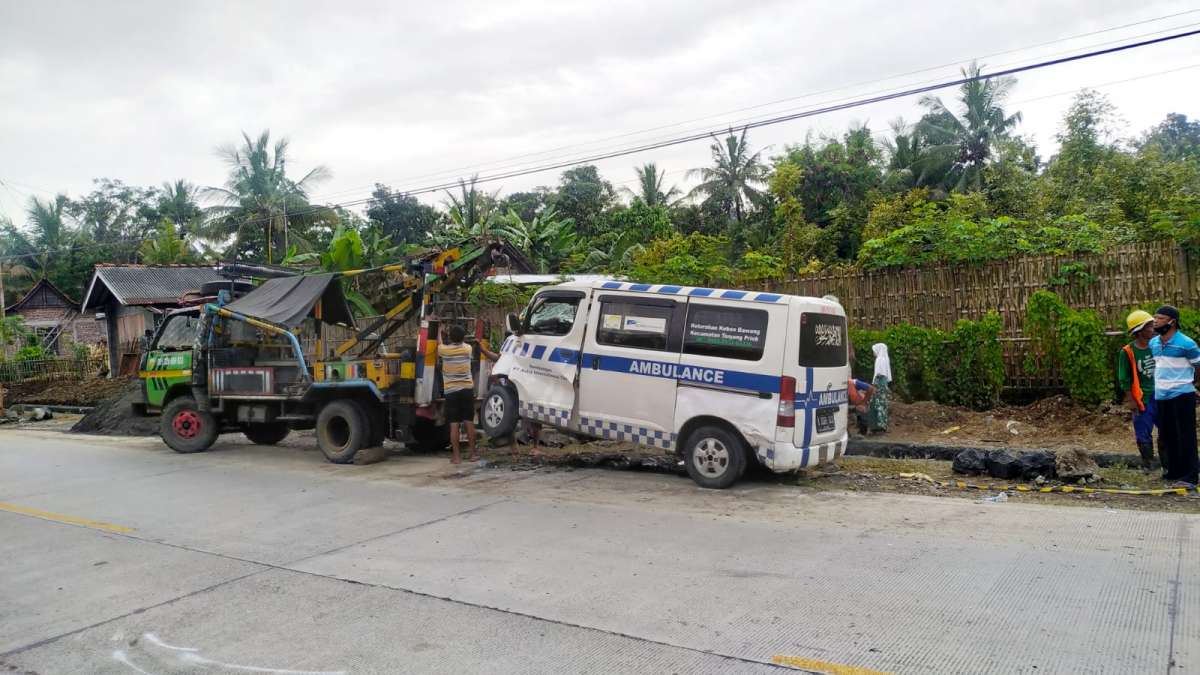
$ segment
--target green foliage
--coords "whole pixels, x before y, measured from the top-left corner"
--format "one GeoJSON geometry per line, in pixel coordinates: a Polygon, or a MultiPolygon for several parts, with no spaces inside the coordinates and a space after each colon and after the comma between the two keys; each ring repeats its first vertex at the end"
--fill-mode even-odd
{"type": "MultiPolygon", "coordinates": [[[[1047,363],[1059,368],[1071,399],[1089,405],[1096,405],[1113,398],[1113,348],[1104,332],[1104,323],[1093,309],[1078,311],[1071,308],[1057,295],[1050,291],[1042,290],[1034,293],[1027,304],[1025,334],[1031,338],[1036,354],[1044,358],[1047,363]]],[[[1025,365],[1026,371],[1032,371],[1034,364],[1032,359],[1027,359],[1025,365]]]]}
{"type": "Polygon", "coordinates": [[[782,261],[777,257],[758,251],[746,251],[737,264],[737,276],[740,281],[751,283],[781,278],[785,269],[782,261]]]}
{"type": "Polygon", "coordinates": [[[1004,381],[1004,366],[1002,349],[999,342],[1002,322],[997,312],[990,312],[980,321],[959,320],[941,351],[942,386],[943,397],[940,402],[968,407],[977,410],[987,410],[998,404],[1004,381]]]}
{"type": "Polygon", "coordinates": [[[1060,255],[1100,253],[1114,242],[1112,234],[1093,222],[1077,217],[1062,218],[1050,225],[1040,225],[1004,217],[973,220],[954,208],[943,209],[926,203],[915,203],[911,223],[898,227],[879,238],[866,242],[859,255],[859,262],[866,269],[918,266],[937,263],[979,263],[1021,255],[1060,255]]]}
{"type": "Polygon", "coordinates": [[[694,233],[688,236],[676,235],[669,238],[652,241],[641,251],[632,257],[629,273],[631,278],[659,283],[666,283],[695,286],[726,285],[734,278],[728,262],[729,240],[724,237],[715,237],[694,233]]]}
{"type": "Polygon", "coordinates": [[[50,358],[50,354],[40,345],[32,344],[21,348],[14,355],[13,360],[18,361],[33,361],[42,360],[50,358]]]}
{"type": "Polygon", "coordinates": [[[385,185],[377,183],[366,208],[366,214],[368,218],[380,224],[383,233],[395,243],[402,246],[423,241],[441,219],[441,215],[432,207],[421,203],[413,196],[400,192],[395,192],[385,185]]]}
{"type": "Polygon", "coordinates": [[[139,249],[139,254],[143,263],[148,264],[180,264],[194,261],[194,257],[185,239],[178,234],[176,224],[169,220],[164,219],[156,236],[145,241],[139,249]]]}
{"type": "Polygon", "coordinates": [[[23,317],[19,315],[9,315],[0,321],[0,360],[14,347],[18,349],[27,345],[33,337],[33,333],[25,326],[23,317]]]}
{"type": "Polygon", "coordinates": [[[902,324],[881,331],[875,330],[851,329],[850,335],[856,356],[852,368],[857,377],[870,381],[874,368],[874,356],[870,346],[880,342],[888,345],[893,377],[892,390],[902,400],[908,401],[932,399],[945,404],[966,406],[978,410],[990,409],[998,403],[1004,380],[1004,365],[999,339],[1001,324],[999,316],[993,312],[978,321],[961,320],[951,332],[902,324]]]}
{"type": "Polygon", "coordinates": [[[468,292],[468,300],[477,311],[487,308],[500,308],[506,311],[516,311],[525,306],[538,288],[534,286],[522,286],[515,284],[505,284],[490,282],[484,282],[473,285],[468,292]]]}

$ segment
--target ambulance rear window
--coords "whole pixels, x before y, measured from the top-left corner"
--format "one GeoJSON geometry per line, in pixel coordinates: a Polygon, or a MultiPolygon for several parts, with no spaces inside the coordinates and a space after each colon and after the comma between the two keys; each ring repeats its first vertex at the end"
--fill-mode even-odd
{"type": "Polygon", "coordinates": [[[799,365],[807,367],[839,367],[847,364],[847,356],[846,322],[845,317],[839,315],[809,312],[801,313],[800,328],[800,342],[799,365]]]}

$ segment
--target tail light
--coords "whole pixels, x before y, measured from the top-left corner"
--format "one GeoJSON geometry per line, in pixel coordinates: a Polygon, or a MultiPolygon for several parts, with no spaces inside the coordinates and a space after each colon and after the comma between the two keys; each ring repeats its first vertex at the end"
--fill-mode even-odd
{"type": "Polygon", "coordinates": [[[780,395],[777,418],[777,427],[794,428],[795,424],[795,402],[796,382],[795,378],[788,376],[782,376],[780,380],[780,395]]]}

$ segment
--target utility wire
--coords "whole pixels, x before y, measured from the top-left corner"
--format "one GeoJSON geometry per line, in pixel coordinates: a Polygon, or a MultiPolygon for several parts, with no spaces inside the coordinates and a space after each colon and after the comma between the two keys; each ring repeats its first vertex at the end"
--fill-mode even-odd
{"type": "MultiPolygon", "coordinates": [[[[1141,41],[1005,69],[972,77],[964,77],[794,113],[767,118],[732,127],[728,131],[742,131],[858,107],[962,85],[971,82],[998,78],[1116,53],[1199,35],[1200,29],[1141,41]]],[[[716,129],[634,147],[613,152],[603,153],[527,169],[479,177],[474,184],[488,183],[515,177],[559,169],[707,139],[726,129],[716,129]]],[[[440,191],[458,185],[458,181],[425,186],[401,191],[403,194],[414,195],[440,191]]],[[[370,202],[370,198],[342,202],[342,207],[370,202]]]]}
{"type": "MultiPolygon", "coordinates": [[[[968,76],[803,111],[754,121],[728,128],[729,132],[748,130],[887,101],[962,85],[970,82],[988,80],[1098,57],[1200,35],[1200,29],[1169,35],[1005,69],[972,77],[968,76]]],[[[634,154],[711,138],[727,129],[716,129],[615,151],[514,171],[476,178],[474,184],[486,183],[634,154]]],[[[332,208],[344,208],[369,202],[373,199],[369,197],[332,205],[316,206],[295,211],[292,215],[302,215],[332,208]]],[[[436,192],[456,186],[458,181],[399,191],[403,194],[414,195],[436,192]]],[[[240,226],[270,221],[270,218],[252,218],[240,221],[240,226]]],[[[39,252],[12,256],[0,257],[0,260],[37,256],[39,252]]]]}
{"type": "MultiPolygon", "coordinates": [[[[717,113],[670,124],[639,130],[579,143],[571,144],[477,164],[466,165],[409,177],[395,182],[405,182],[438,176],[459,174],[465,171],[498,165],[510,165],[517,160],[553,154],[563,150],[569,150],[663,130],[743,112],[769,107],[780,104],[884,82],[975,61],[1029,50],[1093,36],[1200,12],[1200,9],[1193,9],[1056,39],[1012,49],[999,51],[919,69],[882,78],[817,91],[717,113]]],[[[321,199],[357,192],[374,185],[347,189],[321,195],[321,199]]],[[[1165,31],[1154,32],[1090,46],[1090,48],[1160,33],[1165,31]]],[[[1186,27],[1180,26],[1168,30],[1186,27]]]]}

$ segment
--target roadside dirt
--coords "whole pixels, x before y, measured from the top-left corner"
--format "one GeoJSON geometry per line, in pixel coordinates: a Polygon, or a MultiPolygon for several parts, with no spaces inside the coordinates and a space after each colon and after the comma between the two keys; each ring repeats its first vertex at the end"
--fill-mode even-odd
{"type": "MultiPolygon", "coordinates": [[[[958,481],[974,485],[1017,483],[986,477],[960,476],[952,472],[951,461],[862,457],[844,457],[836,463],[798,474],[778,475],[758,467],[748,470],[743,482],[792,485],[806,489],[896,493],[939,496],[979,501],[998,494],[998,490],[964,489],[940,486],[924,480],[900,477],[904,473],[923,474],[936,481],[951,483],[958,481]]],[[[602,441],[594,443],[574,443],[556,447],[543,447],[539,456],[532,455],[528,446],[522,445],[515,456],[503,448],[495,448],[485,453],[489,464],[495,468],[512,470],[602,468],[687,475],[678,457],[633,444],[602,441]]],[[[1007,500],[1051,504],[1180,512],[1200,512],[1200,494],[1149,496],[1105,494],[1010,492],[1006,494],[1007,500]]],[[[1149,489],[1169,487],[1154,475],[1143,475],[1140,470],[1117,466],[1100,469],[1103,480],[1091,487],[1130,489],[1149,489]]]]}
{"type": "Polygon", "coordinates": [[[1130,412],[1121,406],[1106,405],[1096,410],[1079,406],[1065,397],[1058,396],[1040,400],[1027,406],[1003,406],[987,412],[979,412],[926,402],[907,404],[894,401],[891,412],[891,425],[887,433],[877,436],[879,440],[939,445],[994,447],[1079,448],[1095,453],[1114,453],[1137,454],[1132,437],[1130,412]]]}

